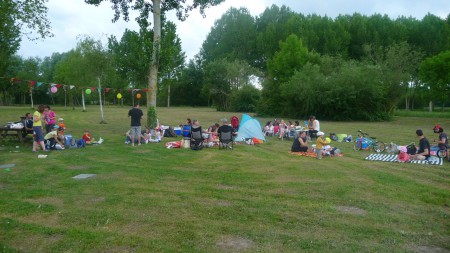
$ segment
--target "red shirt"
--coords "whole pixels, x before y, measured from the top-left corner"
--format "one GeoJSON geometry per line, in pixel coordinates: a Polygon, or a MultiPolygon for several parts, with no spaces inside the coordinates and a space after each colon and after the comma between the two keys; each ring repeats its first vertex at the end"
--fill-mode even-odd
{"type": "Polygon", "coordinates": [[[90,142],[91,140],[91,134],[89,133],[85,133],[82,137],[82,139],[86,142],[90,142]]]}

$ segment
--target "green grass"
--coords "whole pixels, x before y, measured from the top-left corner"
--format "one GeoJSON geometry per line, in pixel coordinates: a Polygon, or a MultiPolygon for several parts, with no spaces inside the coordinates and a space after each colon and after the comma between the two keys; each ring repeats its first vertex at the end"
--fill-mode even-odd
{"type": "MultiPolygon", "coordinates": [[[[57,107],[55,111],[59,117],[64,117],[70,133],[79,138],[86,127],[95,136],[105,138],[104,144],[80,149],[52,151],[47,159],[38,159],[36,154],[31,152],[31,141],[16,149],[16,140],[2,141],[0,153],[0,164],[17,164],[11,171],[0,170],[0,251],[7,252],[340,252],[420,252],[424,249],[450,251],[450,162],[440,166],[431,166],[363,161],[369,151],[353,151],[351,142],[335,144],[345,153],[343,157],[316,159],[288,154],[292,142],[269,138],[267,142],[259,146],[237,145],[233,151],[210,148],[199,151],[184,149],[165,149],[163,143],[153,143],[133,148],[124,144],[124,132],[128,130],[127,107],[104,107],[106,124],[100,124],[100,110],[92,106],[85,112],[57,107]],[[85,180],[75,180],[71,177],[82,173],[94,173],[96,177],[85,180]]],[[[395,117],[391,122],[320,122],[324,132],[355,134],[360,128],[384,141],[405,144],[417,140],[415,130],[420,127],[431,140],[436,137],[432,132],[433,125],[439,124],[447,130],[450,126],[450,118],[395,117]]],[[[203,126],[209,126],[223,117],[231,118],[232,114],[219,112],[206,108],[158,108],[158,115],[161,122],[168,125],[182,124],[186,117],[199,119],[203,126]]],[[[14,121],[30,109],[22,107],[0,107],[0,122],[14,121]]],[[[260,118],[262,124],[270,119],[260,118]]]]}

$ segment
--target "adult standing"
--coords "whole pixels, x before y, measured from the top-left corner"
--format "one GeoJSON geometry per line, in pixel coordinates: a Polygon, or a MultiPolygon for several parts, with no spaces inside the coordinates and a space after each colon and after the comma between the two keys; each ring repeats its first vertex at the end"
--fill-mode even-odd
{"type": "Polygon", "coordinates": [[[306,135],[306,131],[302,131],[299,137],[294,139],[294,140],[293,144],[291,148],[291,152],[307,152],[308,150],[308,144],[306,135]]]}
{"type": "Polygon", "coordinates": [[[133,108],[129,110],[128,115],[128,117],[131,117],[131,127],[130,134],[132,146],[134,146],[135,137],[138,141],[138,145],[141,145],[140,139],[141,131],[141,120],[143,116],[143,113],[138,103],[136,104],[135,104],[133,108]]]}
{"type": "Polygon", "coordinates": [[[430,144],[423,134],[423,130],[419,129],[415,131],[419,139],[419,147],[417,153],[411,156],[411,160],[428,160],[430,156],[430,144]]]}
{"type": "Polygon", "coordinates": [[[49,105],[45,105],[44,108],[44,112],[46,133],[48,133],[52,131],[54,126],[56,122],[56,116],[54,112],[55,111],[52,111],[49,105]]]}
{"type": "Polygon", "coordinates": [[[40,104],[35,112],[34,111],[33,118],[33,130],[35,139],[34,140],[33,147],[32,151],[35,152],[37,151],[37,148],[40,144],[43,151],[47,151],[45,148],[43,131],[42,130],[43,122],[45,122],[44,115],[43,117],[44,108],[45,110],[44,105],[40,104]]]}

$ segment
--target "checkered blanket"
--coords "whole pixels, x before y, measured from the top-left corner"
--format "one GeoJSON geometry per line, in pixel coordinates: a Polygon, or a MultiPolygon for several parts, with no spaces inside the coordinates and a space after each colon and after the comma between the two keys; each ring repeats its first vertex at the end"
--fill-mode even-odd
{"type": "MultiPolygon", "coordinates": [[[[374,161],[394,162],[399,162],[398,159],[398,155],[386,154],[371,154],[365,158],[365,160],[374,161]]],[[[407,163],[410,163],[419,164],[438,165],[443,165],[443,160],[442,158],[432,157],[432,160],[428,161],[422,160],[412,160],[407,163]]]]}

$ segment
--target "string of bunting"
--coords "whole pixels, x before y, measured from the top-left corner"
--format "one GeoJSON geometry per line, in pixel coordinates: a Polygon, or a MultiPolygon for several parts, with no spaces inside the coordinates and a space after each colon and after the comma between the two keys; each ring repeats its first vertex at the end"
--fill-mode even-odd
{"type": "MultiPolygon", "coordinates": [[[[23,83],[27,84],[30,88],[30,92],[35,87],[39,87],[43,86],[48,85],[48,87],[52,93],[57,93],[58,91],[62,86],[65,92],[68,86],[70,90],[71,90],[75,88],[82,89],[86,89],[85,93],[89,95],[92,91],[96,91],[101,92],[101,89],[96,87],[97,86],[88,87],[90,86],[80,86],[60,84],[50,83],[44,82],[40,82],[33,80],[23,80],[16,78],[0,77],[0,79],[10,79],[11,86],[12,85],[19,84],[23,84],[23,83]]],[[[145,89],[126,89],[127,92],[135,93],[138,92],[147,92],[150,90],[147,88],[145,89]]],[[[104,91],[106,93],[118,91],[122,91],[122,89],[108,88],[102,88],[104,91]]],[[[119,98],[120,99],[122,96],[119,97],[120,92],[117,97],[119,98]]]]}

